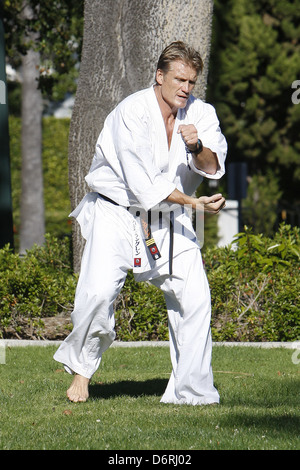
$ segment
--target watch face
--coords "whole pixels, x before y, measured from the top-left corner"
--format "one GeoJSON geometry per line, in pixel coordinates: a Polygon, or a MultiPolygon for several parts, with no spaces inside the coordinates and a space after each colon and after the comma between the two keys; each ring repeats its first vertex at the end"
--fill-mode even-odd
{"type": "Polygon", "coordinates": [[[199,138],[197,143],[198,147],[198,150],[197,148],[196,153],[198,153],[202,152],[203,149],[203,145],[201,140],[199,138]]]}
{"type": "Polygon", "coordinates": [[[192,153],[196,154],[201,153],[203,149],[203,145],[201,140],[199,138],[197,142],[197,147],[195,151],[191,151],[186,145],[186,151],[187,153],[191,153],[192,155],[192,153]]]}

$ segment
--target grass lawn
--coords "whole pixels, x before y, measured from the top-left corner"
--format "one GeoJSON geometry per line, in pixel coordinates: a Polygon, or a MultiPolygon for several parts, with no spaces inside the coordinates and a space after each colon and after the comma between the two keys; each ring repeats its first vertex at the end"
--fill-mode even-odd
{"type": "Polygon", "coordinates": [[[221,397],[221,404],[217,406],[198,406],[161,404],[160,400],[170,373],[169,349],[162,347],[125,348],[111,348],[105,354],[100,368],[93,378],[90,388],[90,398],[87,403],[71,404],[64,395],[71,378],[52,357],[56,347],[27,347],[5,348],[5,364],[0,364],[0,450],[15,449],[116,450],[183,450],[187,453],[197,449],[208,450],[247,450],[273,449],[284,450],[300,450],[300,415],[299,398],[300,364],[296,365],[292,359],[293,350],[284,349],[262,349],[246,347],[213,347],[213,364],[215,383],[221,397]]]}

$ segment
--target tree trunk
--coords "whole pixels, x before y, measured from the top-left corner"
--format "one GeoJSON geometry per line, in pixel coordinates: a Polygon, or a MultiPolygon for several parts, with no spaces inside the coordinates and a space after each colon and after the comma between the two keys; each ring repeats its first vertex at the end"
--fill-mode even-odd
{"type": "MultiPolygon", "coordinates": [[[[112,7],[112,0],[85,0],[83,48],[79,79],[70,128],[69,153],[69,182],[72,209],[76,206],[87,191],[84,178],[89,169],[94,152],[96,141],[107,115],[123,98],[136,91],[150,86],[154,81],[157,60],[163,48],[174,40],[183,40],[200,51],[204,63],[204,71],[195,88],[195,95],[201,98],[205,97],[210,47],[213,0],[192,0],[185,2],[178,0],[115,0],[112,7]]],[[[79,271],[82,251],[84,245],[77,222],[73,228],[74,271],[79,271]]]]}
{"type": "MultiPolygon", "coordinates": [[[[44,241],[45,225],[43,189],[42,152],[42,98],[40,90],[37,89],[40,63],[39,53],[30,49],[22,59],[22,131],[21,136],[22,158],[22,169],[21,173],[22,185],[20,212],[21,212],[20,243],[19,253],[24,253],[35,244],[42,245],[44,241]]],[[[24,14],[30,15],[30,11],[26,8],[24,14]]]]}

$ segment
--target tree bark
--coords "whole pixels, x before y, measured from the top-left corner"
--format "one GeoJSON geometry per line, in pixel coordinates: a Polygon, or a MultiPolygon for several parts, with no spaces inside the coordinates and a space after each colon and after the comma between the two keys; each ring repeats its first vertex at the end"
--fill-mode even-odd
{"type": "MultiPolygon", "coordinates": [[[[213,0],[192,0],[184,2],[177,0],[115,0],[112,7],[112,0],[85,0],[83,45],[81,66],[76,96],[70,128],[69,147],[69,178],[71,205],[73,209],[85,194],[87,190],[84,178],[89,169],[94,152],[96,141],[107,115],[123,98],[136,91],[150,86],[154,81],[157,60],[163,48],[174,40],[183,40],[197,49],[201,53],[204,64],[204,70],[195,88],[195,95],[204,99],[205,95],[210,47],[213,0]]],[[[73,235],[74,271],[79,271],[84,242],[81,237],[78,224],[74,222],[73,235]]]]}
{"type": "MultiPolygon", "coordinates": [[[[30,49],[22,59],[22,110],[21,114],[22,120],[21,145],[22,149],[22,160],[21,181],[22,187],[20,209],[21,216],[20,239],[20,245],[19,250],[22,255],[35,244],[42,245],[44,241],[45,223],[43,189],[42,152],[42,98],[40,90],[38,90],[38,81],[40,60],[39,53],[30,49]]],[[[30,15],[30,9],[25,8],[24,15],[30,15]]],[[[37,40],[33,36],[32,39],[37,40]]]]}

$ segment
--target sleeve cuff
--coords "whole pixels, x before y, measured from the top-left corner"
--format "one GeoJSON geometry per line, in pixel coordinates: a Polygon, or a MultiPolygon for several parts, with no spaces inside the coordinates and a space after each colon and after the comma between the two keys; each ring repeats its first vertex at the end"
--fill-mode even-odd
{"type": "Polygon", "coordinates": [[[146,212],[161,202],[169,196],[176,188],[175,184],[168,181],[164,179],[160,180],[162,181],[157,182],[153,185],[147,190],[142,193],[136,195],[137,198],[146,212]]]}
{"type": "Polygon", "coordinates": [[[196,173],[206,178],[211,179],[220,179],[225,173],[225,161],[226,153],[224,156],[224,153],[210,147],[211,151],[215,153],[216,153],[219,165],[219,168],[215,174],[211,174],[207,173],[204,171],[197,168],[194,163],[193,158],[191,155],[189,163],[192,170],[196,173]]]}

